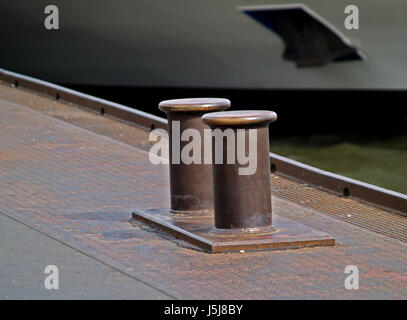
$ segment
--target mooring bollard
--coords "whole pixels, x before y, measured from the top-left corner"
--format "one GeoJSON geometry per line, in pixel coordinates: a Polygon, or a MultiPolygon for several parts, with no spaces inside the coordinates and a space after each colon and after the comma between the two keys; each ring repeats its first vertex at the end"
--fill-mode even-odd
{"type": "MultiPolygon", "coordinates": [[[[134,220],[151,225],[195,247],[212,253],[253,250],[293,249],[302,247],[331,246],[335,244],[335,240],[328,234],[284,217],[275,211],[272,218],[268,124],[276,120],[277,115],[270,111],[239,111],[206,113],[199,122],[199,115],[214,109],[221,110],[229,107],[229,101],[221,99],[188,99],[162,102],[159,108],[167,112],[170,128],[173,122],[179,120],[182,129],[194,128],[198,130],[208,148],[202,148],[202,138],[197,139],[201,144],[201,156],[204,151],[211,150],[209,155],[205,152],[204,156],[208,161],[203,164],[170,164],[171,192],[171,208],[164,207],[137,209],[131,214],[134,220]],[[214,215],[208,214],[214,207],[214,215]],[[206,124],[212,129],[205,128],[206,124]]],[[[170,139],[177,132],[170,132],[170,139]]],[[[177,155],[173,151],[172,158],[177,155]]],[[[199,148],[194,149],[198,154],[199,148]]]]}
{"type": "Polygon", "coordinates": [[[202,119],[212,130],[216,140],[212,145],[214,197],[215,228],[220,230],[243,231],[253,231],[260,230],[264,227],[270,227],[272,222],[269,147],[269,134],[268,125],[277,119],[276,113],[269,111],[228,111],[205,114],[202,119]],[[250,158],[256,161],[256,169],[244,171],[238,161],[239,155],[239,148],[250,158]],[[230,151],[229,147],[234,145],[234,163],[228,163],[227,158],[230,151]],[[223,162],[218,164],[215,157],[218,152],[222,153],[223,162]],[[222,132],[223,137],[217,146],[216,136],[222,132]],[[229,145],[228,139],[234,139],[234,143],[229,145]],[[234,134],[227,135],[227,130],[234,134]],[[215,129],[220,129],[217,134],[215,129]]]}
{"type": "Polygon", "coordinates": [[[196,129],[200,135],[200,139],[204,137],[204,129],[208,128],[202,121],[201,116],[206,113],[210,112],[227,110],[230,106],[230,100],[219,98],[190,98],[188,99],[178,99],[162,101],[159,105],[160,110],[166,112],[168,121],[169,143],[169,159],[171,212],[176,213],[183,213],[190,212],[192,213],[205,212],[213,210],[213,197],[212,166],[204,163],[204,142],[201,140],[201,163],[184,164],[181,158],[181,150],[190,141],[182,141],[181,136],[184,131],[188,129],[196,129]]]}

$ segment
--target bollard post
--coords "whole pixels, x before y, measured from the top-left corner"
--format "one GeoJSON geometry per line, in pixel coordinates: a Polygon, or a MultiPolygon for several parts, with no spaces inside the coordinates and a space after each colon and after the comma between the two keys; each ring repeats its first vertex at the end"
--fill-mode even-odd
{"type": "Polygon", "coordinates": [[[181,150],[190,141],[181,141],[181,137],[183,132],[188,129],[196,129],[199,133],[202,139],[204,136],[204,129],[208,128],[203,122],[201,118],[206,112],[222,111],[230,108],[230,100],[219,98],[190,98],[188,99],[178,99],[162,101],[159,105],[160,110],[166,112],[168,121],[169,143],[170,194],[171,210],[174,213],[183,213],[187,212],[192,213],[208,212],[213,210],[212,169],[211,164],[204,164],[204,144],[201,140],[201,163],[184,164],[180,156],[181,150]]]}
{"type": "Polygon", "coordinates": [[[335,245],[335,240],[328,234],[284,217],[272,211],[271,198],[268,124],[276,120],[277,116],[273,111],[237,111],[233,112],[223,111],[209,113],[210,109],[222,110],[230,107],[227,99],[183,99],[161,102],[160,109],[167,112],[170,129],[170,141],[175,132],[171,132],[171,126],[174,121],[180,121],[181,129],[197,128],[203,137],[203,129],[210,133],[212,164],[170,164],[171,208],[136,209],[132,214],[133,220],[153,226],[173,236],[179,241],[185,241],[194,247],[211,253],[253,250],[293,249],[302,247],[331,246],[335,245]],[[212,204],[214,197],[214,215],[212,204]]]}
{"type": "Polygon", "coordinates": [[[272,226],[271,188],[270,180],[269,139],[268,125],[277,119],[277,115],[272,111],[227,111],[206,114],[202,117],[204,122],[212,129],[215,137],[212,147],[213,165],[214,201],[215,229],[227,229],[233,231],[243,231],[254,232],[272,226]],[[255,150],[248,154],[250,161],[255,161],[255,169],[245,173],[239,161],[239,147],[242,152],[247,154],[250,149],[255,150]],[[223,134],[221,139],[235,139],[233,144],[216,138],[217,134],[225,133],[227,129],[234,133],[228,137],[223,134]],[[231,151],[226,149],[234,145],[234,163],[228,163],[227,159],[231,151]],[[221,151],[223,163],[216,163],[216,155],[221,151]]]}

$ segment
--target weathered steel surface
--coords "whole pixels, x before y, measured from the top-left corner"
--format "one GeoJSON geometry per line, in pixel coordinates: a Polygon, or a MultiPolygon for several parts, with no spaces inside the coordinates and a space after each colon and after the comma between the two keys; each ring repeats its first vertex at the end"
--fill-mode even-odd
{"type": "Polygon", "coordinates": [[[126,124],[116,127],[117,133],[112,129],[116,121],[92,114],[33,94],[1,85],[0,97],[13,103],[0,101],[0,212],[20,221],[178,298],[259,298],[336,298],[340,299],[383,298],[407,298],[407,243],[390,239],[389,235],[406,242],[407,226],[406,218],[361,203],[353,199],[339,197],[276,175],[271,175],[273,198],[273,210],[285,217],[331,234],[335,237],[337,246],[285,251],[236,253],[213,255],[189,249],[166,239],[158,232],[150,232],[129,224],[130,213],[136,209],[151,207],[165,207],[169,206],[167,168],[150,164],[147,153],[139,148],[149,133],[126,124]],[[344,286],[344,268],[350,264],[358,266],[360,275],[360,290],[346,290],[344,286]],[[88,130],[72,125],[76,121],[88,130]],[[96,126],[99,134],[92,133],[92,126],[96,126]],[[62,122],[43,113],[60,117],[62,122]],[[134,139],[120,136],[129,133],[134,139]],[[30,108],[17,105],[26,103],[30,108]]]}
{"type": "Polygon", "coordinates": [[[310,185],[298,182],[285,177],[273,174],[271,178],[272,184],[272,194],[300,205],[318,211],[336,218],[358,226],[387,236],[402,241],[407,242],[407,217],[357,201],[351,198],[336,195],[316,188],[310,185]]]}
{"type": "Polygon", "coordinates": [[[262,227],[253,232],[237,230],[213,229],[214,219],[213,214],[199,215],[187,215],[173,214],[166,208],[154,209],[136,210],[132,215],[134,219],[153,226],[170,234],[177,238],[188,242],[205,251],[212,253],[231,252],[243,250],[248,251],[265,250],[294,249],[307,247],[324,246],[333,246],[335,243],[334,239],[325,233],[288,219],[273,214],[273,226],[262,227]]]}

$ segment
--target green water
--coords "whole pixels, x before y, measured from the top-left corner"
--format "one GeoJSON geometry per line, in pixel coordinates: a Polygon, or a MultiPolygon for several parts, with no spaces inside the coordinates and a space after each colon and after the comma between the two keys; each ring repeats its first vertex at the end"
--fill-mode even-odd
{"type": "Polygon", "coordinates": [[[271,140],[271,152],[287,157],[318,168],[379,186],[402,193],[407,194],[407,135],[398,136],[379,140],[370,138],[356,138],[341,136],[330,135],[326,136],[295,137],[271,140]]]}

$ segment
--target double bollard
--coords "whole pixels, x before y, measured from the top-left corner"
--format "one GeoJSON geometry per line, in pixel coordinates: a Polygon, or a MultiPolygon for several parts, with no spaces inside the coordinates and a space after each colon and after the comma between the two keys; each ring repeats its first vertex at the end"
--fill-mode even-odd
{"type": "MultiPolygon", "coordinates": [[[[222,230],[250,232],[266,228],[272,225],[272,216],[269,153],[269,139],[268,124],[276,120],[277,116],[273,111],[221,111],[230,108],[230,101],[226,99],[210,98],[200,99],[182,99],[162,101],[159,105],[159,109],[167,113],[169,137],[169,159],[171,212],[192,215],[196,213],[214,211],[214,224],[215,230],[222,230]],[[189,129],[195,129],[200,133],[199,138],[204,137],[204,130],[209,128],[219,133],[221,141],[211,141],[212,155],[212,164],[207,164],[203,161],[199,164],[186,164],[179,160],[180,150],[190,141],[182,141],[179,134],[189,129]],[[240,174],[240,168],[237,162],[239,147],[246,157],[254,156],[256,160],[254,173],[246,174],[240,174]],[[256,154],[247,154],[252,148],[256,154]],[[220,151],[222,162],[217,161],[220,151]],[[173,143],[175,134],[175,140],[181,143],[173,143]],[[231,156],[235,161],[229,161],[231,156]]],[[[205,140],[200,141],[201,151],[201,158],[205,159],[204,150],[205,140]]],[[[215,139],[212,133],[211,140],[215,139]]]]}
{"type": "Polygon", "coordinates": [[[230,107],[230,101],[226,99],[210,98],[182,99],[162,101],[158,107],[167,114],[169,136],[170,208],[137,209],[132,215],[135,220],[151,225],[210,253],[236,251],[292,248],[335,245],[334,239],[327,234],[272,212],[270,176],[269,143],[269,124],[277,119],[277,115],[271,111],[223,111],[230,107]]]}

